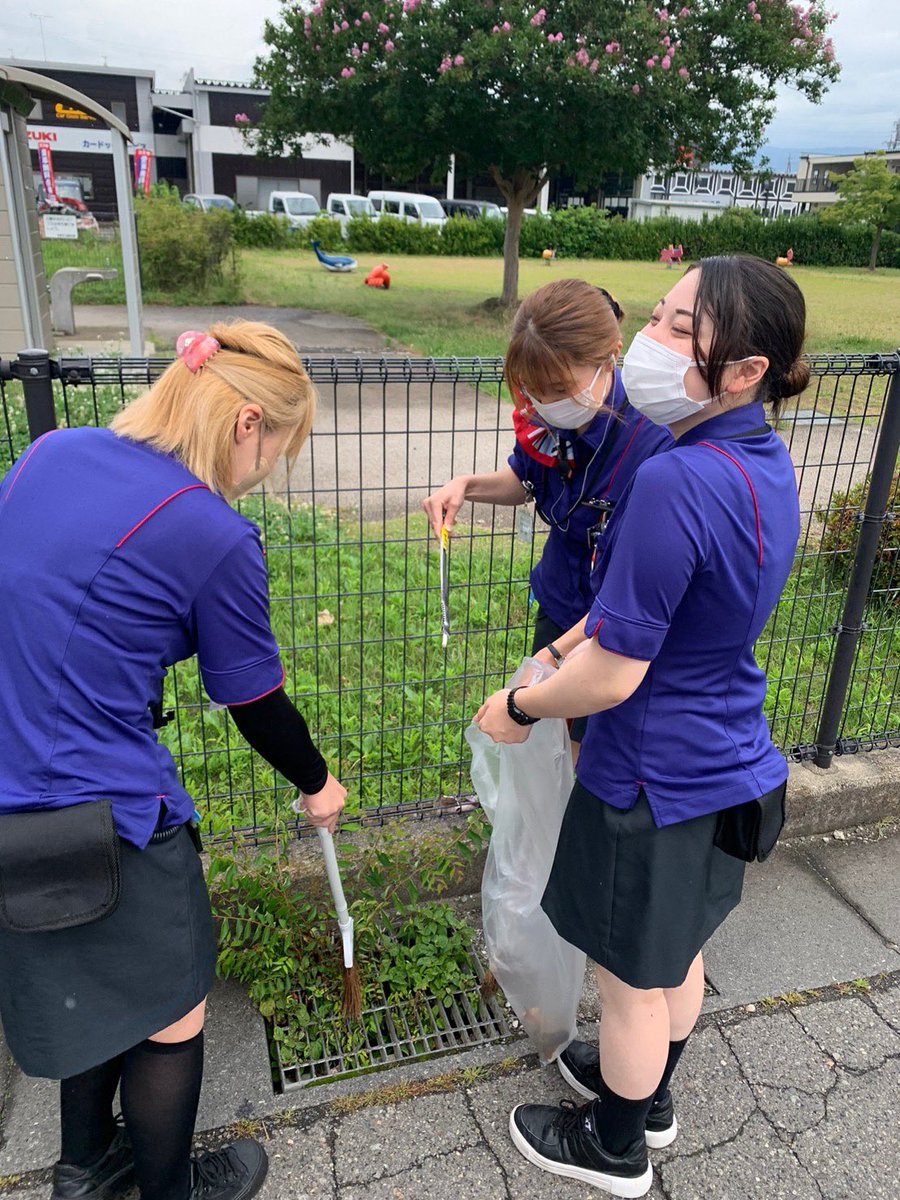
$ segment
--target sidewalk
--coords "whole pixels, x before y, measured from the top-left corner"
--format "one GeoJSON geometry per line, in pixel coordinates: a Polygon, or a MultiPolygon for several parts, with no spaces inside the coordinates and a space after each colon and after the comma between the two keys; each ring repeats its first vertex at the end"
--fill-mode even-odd
{"type": "MultiPolygon", "coordinates": [[[[749,872],[744,902],[711,942],[706,960],[713,993],[678,1070],[674,1087],[680,1130],[674,1146],[651,1154],[656,1169],[653,1200],[898,1200],[900,1184],[900,834],[867,833],[802,840],[780,847],[772,861],[749,872]]],[[[540,1069],[526,1042],[495,1046],[276,1098],[260,1083],[259,1060],[265,1048],[255,1035],[236,1046],[227,989],[218,999],[210,1025],[210,1063],[201,1116],[207,1145],[235,1133],[255,1132],[266,1140],[271,1170],[260,1200],[586,1200],[602,1193],[537,1171],[522,1160],[508,1139],[507,1114],[516,1102],[556,1102],[571,1093],[553,1068],[540,1069]]],[[[25,1080],[12,1071],[3,1090],[0,1189],[16,1200],[35,1200],[47,1190],[47,1168],[56,1156],[55,1085],[25,1080]]],[[[595,1034],[596,996],[588,987],[582,1004],[583,1037],[595,1034]]]]}

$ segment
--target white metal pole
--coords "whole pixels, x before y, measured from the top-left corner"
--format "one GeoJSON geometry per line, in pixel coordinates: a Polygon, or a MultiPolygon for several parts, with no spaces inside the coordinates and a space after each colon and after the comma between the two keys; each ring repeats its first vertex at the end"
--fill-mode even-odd
{"type": "Polygon", "coordinates": [[[455,199],[455,171],[456,167],[455,160],[455,154],[451,154],[450,158],[449,167],[446,180],[446,194],[448,199],[455,199]]]}
{"type": "Polygon", "coordinates": [[[131,353],[135,357],[143,357],[144,349],[140,271],[128,155],[124,136],[117,129],[110,129],[112,143],[117,203],[122,251],[123,269],[131,353]]]}

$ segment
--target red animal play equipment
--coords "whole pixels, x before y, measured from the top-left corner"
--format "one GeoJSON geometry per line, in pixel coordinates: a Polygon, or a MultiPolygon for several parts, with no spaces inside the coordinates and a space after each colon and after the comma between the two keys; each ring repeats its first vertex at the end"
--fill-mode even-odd
{"type": "Polygon", "coordinates": [[[389,273],[387,264],[382,263],[371,270],[364,280],[365,286],[387,289],[391,286],[391,278],[389,273]]]}

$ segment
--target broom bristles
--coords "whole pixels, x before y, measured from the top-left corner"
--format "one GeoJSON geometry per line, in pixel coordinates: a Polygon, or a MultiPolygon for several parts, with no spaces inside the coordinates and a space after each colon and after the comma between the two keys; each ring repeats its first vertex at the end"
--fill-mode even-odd
{"type": "Polygon", "coordinates": [[[342,1014],[346,1021],[360,1021],[362,1013],[362,989],[357,966],[355,962],[352,966],[344,969],[342,1014]]]}
{"type": "Polygon", "coordinates": [[[493,998],[499,989],[499,984],[492,970],[488,967],[484,973],[480,987],[480,993],[483,1000],[487,1001],[493,998]]]}

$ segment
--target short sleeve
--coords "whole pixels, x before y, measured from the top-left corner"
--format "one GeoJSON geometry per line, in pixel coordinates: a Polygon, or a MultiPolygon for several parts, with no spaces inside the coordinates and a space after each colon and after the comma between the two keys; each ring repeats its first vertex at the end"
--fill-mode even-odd
{"type": "Polygon", "coordinates": [[[620,512],[602,583],[586,622],[586,630],[605,650],[642,661],[651,661],[659,653],[674,614],[692,579],[706,557],[708,539],[705,513],[699,487],[690,471],[674,453],[645,461],[636,473],[624,509],[620,512]]]}
{"type": "Polygon", "coordinates": [[[208,694],[214,702],[224,705],[247,704],[277,689],[285,679],[279,649],[270,627],[267,576],[263,550],[258,531],[249,526],[239,540],[218,563],[197,594],[192,608],[192,620],[201,675],[208,694]]]}
{"type": "Polygon", "coordinates": [[[509,465],[520,481],[524,482],[530,479],[532,468],[538,465],[535,460],[529,457],[517,442],[512,453],[507,460],[509,465]]]}

